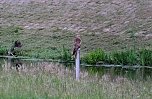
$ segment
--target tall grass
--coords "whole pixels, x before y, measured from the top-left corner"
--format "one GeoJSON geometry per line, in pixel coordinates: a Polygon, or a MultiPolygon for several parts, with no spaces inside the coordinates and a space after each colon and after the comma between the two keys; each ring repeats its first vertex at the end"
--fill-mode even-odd
{"type": "Polygon", "coordinates": [[[96,64],[101,61],[103,62],[101,63],[110,64],[125,65],[137,65],[148,66],[152,66],[152,51],[150,50],[145,49],[141,50],[133,50],[135,49],[131,50],[133,49],[122,51],[115,51],[108,53],[104,52],[102,49],[98,49],[87,53],[82,59],[85,63],[90,64],[96,64]]]}
{"type": "Polygon", "coordinates": [[[139,58],[140,60],[139,61],[140,65],[144,65],[147,66],[149,66],[147,65],[152,66],[152,51],[151,50],[143,49],[140,51],[139,52],[139,58]]]}
{"type": "Polygon", "coordinates": [[[0,75],[0,95],[1,99],[47,99],[78,99],[85,98],[85,99],[89,98],[93,98],[100,99],[99,97],[103,97],[102,90],[98,90],[96,85],[90,82],[86,83],[85,81],[79,82],[75,81],[71,74],[72,71],[65,69],[64,68],[54,64],[47,64],[47,66],[45,62],[43,63],[39,63],[32,66],[30,66],[26,65],[25,69],[21,70],[19,71],[21,72],[17,72],[13,70],[1,70],[0,75]]]}
{"type": "Polygon", "coordinates": [[[83,61],[89,64],[98,64],[96,63],[101,62],[105,61],[106,57],[106,56],[105,52],[101,49],[97,49],[88,53],[83,57],[83,61]]]}
{"type": "Polygon", "coordinates": [[[0,47],[0,55],[7,55],[7,49],[3,47],[0,47]]]}
{"type": "Polygon", "coordinates": [[[119,51],[115,52],[113,52],[111,53],[112,63],[115,64],[128,65],[136,65],[137,63],[137,56],[136,51],[132,50],[129,50],[125,51],[117,52],[119,51]]]}
{"type": "Polygon", "coordinates": [[[151,99],[152,97],[151,90],[152,86],[151,79],[150,77],[147,81],[131,80],[130,80],[124,77],[118,76],[113,76],[109,74],[104,73],[102,76],[97,74],[98,75],[91,75],[84,71],[81,71],[81,76],[80,81],[76,81],[74,77],[73,78],[74,72],[71,70],[63,68],[65,66],[61,66],[61,67],[57,64],[49,64],[45,62],[43,63],[38,63],[34,65],[28,64],[25,65],[25,68],[21,69],[18,73],[14,70],[5,69],[1,69],[0,74],[0,98],[3,99],[137,99],[135,98],[142,99],[151,99]]]}

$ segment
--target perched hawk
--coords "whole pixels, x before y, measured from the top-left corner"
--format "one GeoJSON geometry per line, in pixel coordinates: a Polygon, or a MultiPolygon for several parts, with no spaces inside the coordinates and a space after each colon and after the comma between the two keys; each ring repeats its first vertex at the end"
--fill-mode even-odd
{"type": "Polygon", "coordinates": [[[72,55],[76,56],[76,53],[79,48],[80,48],[81,44],[81,40],[80,35],[76,35],[75,40],[74,38],[74,43],[73,54],[72,55]]]}

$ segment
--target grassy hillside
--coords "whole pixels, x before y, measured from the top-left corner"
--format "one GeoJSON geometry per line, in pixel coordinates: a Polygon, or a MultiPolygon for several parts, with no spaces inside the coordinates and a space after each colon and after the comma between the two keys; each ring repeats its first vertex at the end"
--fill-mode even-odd
{"type": "Polygon", "coordinates": [[[102,48],[107,51],[118,50],[122,50],[134,47],[139,48],[146,48],[151,49],[152,47],[152,4],[151,0],[126,0],[67,0],[17,0],[13,1],[9,0],[0,0],[0,43],[1,47],[9,48],[14,40],[19,39],[23,44],[23,49],[29,54],[36,57],[38,53],[47,55],[50,54],[52,55],[48,57],[55,57],[59,56],[59,52],[64,44],[70,51],[73,46],[73,40],[75,33],[80,33],[82,40],[82,55],[88,51],[98,48],[102,48]]]}

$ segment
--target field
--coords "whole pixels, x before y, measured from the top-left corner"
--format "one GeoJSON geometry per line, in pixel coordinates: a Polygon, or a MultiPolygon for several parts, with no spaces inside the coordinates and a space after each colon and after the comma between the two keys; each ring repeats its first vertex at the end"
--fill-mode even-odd
{"type": "Polygon", "coordinates": [[[24,63],[22,68],[21,68],[18,73],[14,68],[10,69],[6,63],[1,65],[4,68],[1,68],[0,77],[0,95],[1,99],[146,99],[151,99],[152,97],[152,80],[150,76],[145,80],[142,78],[140,79],[141,76],[137,74],[135,79],[132,79],[126,76],[119,76],[113,75],[107,72],[106,74],[106,71],[103,75],[95,74],[91,74],[84,70],[81,71],[81,77],[79,81],[76,81],[74,76],[75,74],[73,70],[65,67],[62,65],[57,63],[39,62],[33,62],[32,64],[30,63],[24,63]]]}
{"type": "MultiPolygon", "coordinates": [[[[20,40],[23,45],[21,49],[16,49],[19,53],[20,56],[33,58],[52,59],[58,59],[71,60],[71,54],[73,47],[73,41],[77,32],[81,35],[82,42],[81,47],[81,57],[84,62],[95,65],[101,64],[132,65],[151,66],[152,62],[152,4],[151,0],[74,0],[0,0],[0,55],[7,55],[7,52],[15,40],[20,40]]],[[[116,75],[112,67],[108,70],[99,68],[89,67],[81,70],[81,77],[79,81],[75,81],[75,69],[73,64],[71,68],[59,63],[39,62],[23,63],[22,67],[17,72],[14,66],[11,70],[10,65],[5,61],[0,62],[0,98],[3,99],[152,99],[152,74],[151,69],[145,70],[122,70],[122,68],[116,69],[116,75]]]]}
{"type": "Polygon", "coordinates": [[[73,0],[75,1],[67,0],[44,0],[43,2],[38,0],[33,0],[33,2],[30,0],[24,1],[26,0],[15,0],[14,2],[10,0],[0,0],[0,15],[1,13],[0,22],[0,39],[1,39],[0,43],[0,47],[4,48],[9,49],[13,41],[18,40],[22,41],[24,54],[26,56],[28,55],[34,57],[51,58],[55,58],[59,57],[63,45],[72,53],[73,44],[73,40],[76,33],[80,33],[82,41],[81,52],[82,55],[92,50],[97,48],[101,48],[107,52],[117,50],[124,50],[129,49],[134,47],[138,48],[142,48],[151,49],[152,43],[151,37],[152,23],[151,14],[152,16],[151,6],[152,4],[150,0],[142,1],[137,0],[124,1],[126,0],[121,1],[117,0],[110,1],[106,0],[98,1],[99,0],[94,1],[88,0],[73,0]]]}

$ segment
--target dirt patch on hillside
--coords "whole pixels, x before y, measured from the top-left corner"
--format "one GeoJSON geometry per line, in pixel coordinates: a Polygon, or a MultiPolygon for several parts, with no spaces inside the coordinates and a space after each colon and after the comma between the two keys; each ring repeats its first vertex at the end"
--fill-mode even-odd
{"type": "MultiPolygon", "coordinates": [[[[151,30],[151,26],[149,27],[145,26],[151,24],[152,25],[151,20],[152,22],[152,2],[149,0],[143,2],[132,0],[128,1],[124,0],[111,0],[113,1],[105,0],[101,0],[103,1],[97,0],[46,0],[1,0],[0,3],[15,4],[33,4],[29,6],[20,6],[20,8],[18,8],[12,7],[16,10],[18,10],[19,9],[21,10],[19,14],[23,14],[21,12],[27,12],[25,16],[20,20],[19,18],[19,21],[29,21],[31,18],[35,23],[40,25],[38,27],[48,27],[44,24],[52,25],[49,23],[54,23],[57,27],[75,32],[81,31],[86,32],[107,32],[113,34],[121,34],[125,30],[128,28],[136,28],[139,30],[146,29],[149,33],[151,30]],[[28,20],[25,20],[28,13],[30,9],[34,9],[33,10],[29,12],[31,13],[28,18],[28,20]],[[108,29],[108,31],[104,31],[104,30],[108,29]],[[23,7],[25,9],[20,9],[23,7]],[[37,21],[42,21],[38,23],[37,21]],[[31,7],[29,10],[27,9],[31,7]]],[[[35,27],[37,26],[31,26],[31,22],[30,24],[30,28],[35,27]]]]}
{"type": "Polygon", "coordinates": [[[39,3],[45,3],[49,0],[0,0],[0,3],[5,4],[3,3],[12,4],[26,4],[34,2],[39,3]]]}

